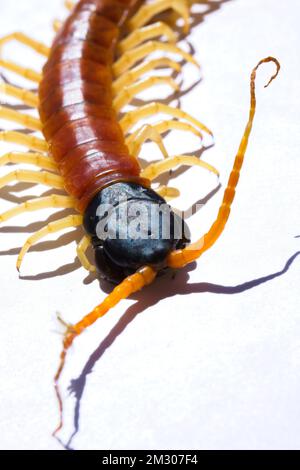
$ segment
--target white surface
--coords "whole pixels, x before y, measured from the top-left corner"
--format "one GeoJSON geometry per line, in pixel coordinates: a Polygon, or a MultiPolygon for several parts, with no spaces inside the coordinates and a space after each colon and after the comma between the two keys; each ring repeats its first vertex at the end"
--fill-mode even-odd
{"type": "MultiPolygon", "coordinates": [[[[130,300],[125,301],[76,341],[69,356],[62,382],[66,404],[66,424],[61,436],[65,443],[72,434],[75,400],[65,392],[72,381],[88,370],[80,404],[80,429],[72,443],[74,449],[154,449],[215,448],[230,449],[300,448],[300,407],[299,403],[300,329],[299,286],[300,256],[295,258],[286,272],[279,275],[290,258],[300,249],[299,195],[299,0],[237,0],[224,2],[195,26],[189,38],[203,67],[203,80],[181,99],[182,108],[203,120],[215,133],[216,145],[204,153],[203,158],[220,168],[223,187],[195,217],[191,226],[195,237],[201,234],[214,220],[248,113],[250,71],[260,58],[272,54],[282,62],[280,77],[265,91],[263,83],[273,70],[272,65],[261,68],[257,82],[258,109],[251,140],[230,221],[221,239],[191,270],[182,270],[173,281],[169,275],[130,300]]],[[[60,445],[50,435],[57,422],[57,408],[52,382],[61,347],[61,337],[53,332],[58,328],[54,314],[58,309],[68,321],[76,321],[104,298],[97,281],[89,282],[83,269],[73,264],[76,248],[71,236],[63,236],[59,244],[48,242],[39,245],[26,258],[22,272],[24,276],[35,276],[40,273],[57,272],[21,281],[14,268],[17,250],[32,231],[38,227],[34,222],[49,217],[45,211],[16,219],[1,229],[1,350],[0,445],[2,449],[60,449],[60,445]]],[[[0,35],[19,29],[45,40],[51,39],[51,20],[62,11],[62,0],[45,1],[31,0],[25,2],[0,0],[0,35]]],[[[185,209],[215,186],[215,179],[200,170],[189,170],[175,182],[186,195],[177,206],[185,209]]],[[[34,189],[18,185],[15,192],[1,191],[5,195],[11,195],[10,202],[1,200],[1,212],[17,201],[17,197],[36,194],[34,189]]],[[[177,134],[167,141],[170,152],[186,151],[192,137],[177,134]]],[[[20,59],[31,65],[34,58],[25,48],[20,59]]],[[[12,59],[16,45],[8,49],[12,59]]],[[[192,67],[184,70],[193,78],[192,67]]]]}

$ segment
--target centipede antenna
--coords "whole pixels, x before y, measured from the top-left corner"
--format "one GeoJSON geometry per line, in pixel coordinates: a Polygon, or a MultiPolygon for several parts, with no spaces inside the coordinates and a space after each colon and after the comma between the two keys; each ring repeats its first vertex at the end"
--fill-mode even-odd
{"type": "Polygon", "coordinates": [[[256,103],[255,86],[256,72],[262,63],[273,62],[276,66],[276,72],[271,77],[265,86],[267,86],[275,79],[279,72],[280,68],[280,64],[276,58],[268,57],[261,60],[252,71],[250,81],[250,108],[248,121],[243,135],[238,150],[221,205],[216,219],[208,232],[197,241],[186,248],[172,252],[169,256],[167,261],[169,267],[176,268],[180,268],[196,260],[215,243],[222,233],[229,218],[231,208],[235,195],[236,189],[239,179],[241,169],[244,161],[244,157],[246,152],[256,110],[256,103]]]}
{"type": "Polygon", "coordinates": [[[134,274],[126,278],[105,298],[103,302],[81,320],[74,325],[70,325],[64,321],[62,322],[66,327],[66,332],[63,344],[63,349],[60,356],[60,361],[58,369],[54,379],[54,385],[59,407],[59,413],[60,417],[58,426],[53,433],[54,437],[63,428],[63,402],[60,391],[59,381],[65,365],[67,352],[73,343],[74,339],[82,333],[87,328],[96,322],[100,318],[106,315],[110,309],[117,305],[121,300],[142,289],[143,287],[152,283],[156,276],[156,271],[149,266],[146,266],[141,268],[134,274]]]}

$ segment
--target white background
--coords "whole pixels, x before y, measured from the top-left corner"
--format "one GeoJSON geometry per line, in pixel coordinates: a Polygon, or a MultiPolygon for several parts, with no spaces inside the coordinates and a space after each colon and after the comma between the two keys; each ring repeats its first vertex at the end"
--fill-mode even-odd
{"type": "MultiPolygon", "coordinates": [[[[181,98],[181,108],[196,116],[214,130],[216,145],[203,153],[203,158],[220,169],[222,187],[193,219],[191,225],[194,238],[203,233],[214,220],[248,114],[250,71],[260,58],[272,54],[281,61],[282,69],[279,77],[267,90],[262,88],[273,69],[272,63],[261,68],[257,82],[258,109],[250,144],[229,223],[219,242],[191,268],[180,271],[174,281],[169,274],[132,299],[123,302],[76,341],[70,353],[62,382],[66,407],[65,427],[60,436],[65,444],[72,433],[76,399],[66,391],[72,382],[79,398],[79,429],[70,446],[76,449],[255,449],[300,448],[300,320],[299,283],[300,261],[299,186],[299,17],[299,0],[229,0],[222,2],[199,2],[208,13],[199,17],[188,38],[202,67],[202,80],[181,98]]],[[[21,280],[15,269],[17,250],[33,231],[39,229],[50,216],[47,210],[13,220],[1,227],[1,309],[0,448],[5,449],[61,449],[60,444],[50,436],[57,422],[57,406],[52,385],[62,341],[55,315],[57,309],[69,322],[77,321],[105,297],[98,282],[86,274],[75,260],[74,232],[41,243],[25,258],[21,280]]],[[[51,39],[51,23],[54,17],[64,14],[61,0],[46,2],[31,0],[25,2],[0,0],[0,35],[19,29],[45,42],[51,39]]],[[[184,196],[173,204],[184,210],[216,186],[216,179],[203,170],[194,169],[183,173],[170,184],[180,187],[184,196]]],[[[31,185],[19,184],[1,191],[1,212],[37,192],[31,185]]],[[[192,136],[175,133],[166,140],[170,154],[191,151],[199,144],[192,136]]],[[[6,57],[35,67],[35,54],[14,44],[5,50],[6,57]]],[[[186,66],[184,88],[199,77],[193,67],[186,66]]],[[[153,145],[147,145],[144,153],[155,151],[153,145]]],[[[157,93],[155,89],[148,93],[153,100],[157,93]]],[[[9,75],[18,84],[20,79],[9,75]]],[[[8,149],[2,145],[1,154],[8,149]]]]}

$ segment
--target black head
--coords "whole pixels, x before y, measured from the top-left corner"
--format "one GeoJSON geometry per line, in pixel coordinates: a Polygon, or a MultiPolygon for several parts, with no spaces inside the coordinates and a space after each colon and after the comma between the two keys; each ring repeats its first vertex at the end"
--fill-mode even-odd
{"type": "Polygon", "coordinates": [[[96,265],[100,273],[107,279],[118,282],[144,265],[149,265],[159,270],[164,268],[166,258],[171,251],[184,247],[188,240],[189,234],[187,227],[179,216],[173,212],[164,199],[154,191],[133,183],[123,183],[119,182],[105,188],[95,196],[87,208],[84,215],[84,226],[87,232],[92,238],[92,242],[95,252],[96,265]]]}

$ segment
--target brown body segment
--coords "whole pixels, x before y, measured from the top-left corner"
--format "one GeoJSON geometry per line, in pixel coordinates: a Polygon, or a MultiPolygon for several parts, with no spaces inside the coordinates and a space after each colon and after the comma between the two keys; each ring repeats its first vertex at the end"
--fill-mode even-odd
{"type": "Polygon", "coordinates": [[[57,131],[70,122],[79,120],[86,117],[87,115],[96,118],[103,118],[104,115],[107,119],[111,118],[116,119],[116,114],[114,110],[109,107],[105,107],[88,103],[79,103],[60,109],[49,118],[46,122],[43,127],[43,132],[48,142],[51,138],[57,131]]]}
{"type": "Polygon", "coordinates": [[[62,108],[75,105],[75,104],[88,103],[101,106],[109,107],[112,101],[111,89],[94,83],[84,82],[75,82],[67,85],[59,86],[58,84],[56,89],[41,103],[40,110],[40,115],[43,122],[47,122],[53,114],[57,112],[62,108]]]}
{"type": "Polygon", "coordinates": [[[141,169],[136,159],[130,155],[127,147],[113,107],[112,78],[111,64],[115,54],[115,47],[119,34],[119,30],[137,0],[82,0],[76,6],[53,43],[48,60],[43,70],[43,78],[39,86],[40,114],[43,125],[43,132],[49,144],[51,152],[65,181],[65,188],[70,194],[78,199],[78,207],[82,212],[93,196],[104,187],[116,181],[132,181],[148,186],[148,181],[140,177],[141,169]]]}
{"type": "Polygon", "coordinates": [[[54,85],[65,85],[73,83],[84,84],[85,82],[92,83],[96,83],[103,86],[108,87],[111,85],[112,78],[110,69],[105,65],[96,63],[98,62],[85,59],[68,59],[52,65],[48,72],[46,74],[44,70],[44,78],[39,91],[41,96],[47,98],[48,96],[53,90],[54,85]]]}
{"type": "Polygon", "coordinates": [[[66,48],[65,44],[61,44],[52,49],[51,56],[47,62],[44,67],[44,75],[49,70],[51,70],[53,66],[58,63],[70,60],[74,60],[78,59],[89,60],[98,64],[108,65],[111,64],[112,59],[112,55],[110,49],[99,45],[92,41],[87,40],[83,41],[71,39],[69,43],[70,47],[66,48]]]}

